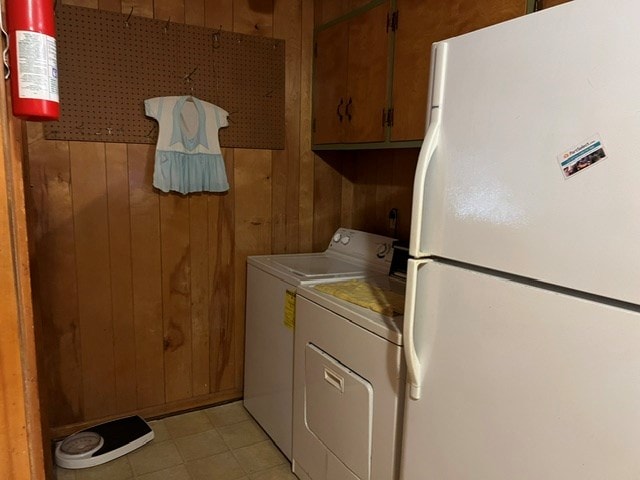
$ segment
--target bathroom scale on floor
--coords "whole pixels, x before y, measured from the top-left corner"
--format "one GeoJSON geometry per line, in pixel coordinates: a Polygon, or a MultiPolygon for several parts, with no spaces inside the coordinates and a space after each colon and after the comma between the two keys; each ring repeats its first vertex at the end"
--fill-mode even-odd
{"type": "Polygon", "coordinates": [[[62,468],[73,469],[87,468],[105,463],[128,453],[142,446],[154,438],[154,433],[150,426],[139,416],[131,416],[100,424],[75,433],[57,444],[55,451],[56,464],[62,468]]]}

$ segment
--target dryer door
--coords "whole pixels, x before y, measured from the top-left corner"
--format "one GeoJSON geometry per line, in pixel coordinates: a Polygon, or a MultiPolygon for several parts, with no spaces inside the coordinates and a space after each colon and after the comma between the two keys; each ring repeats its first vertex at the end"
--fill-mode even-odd
{"type": "Polygon", "coordinates": [[[370,383],[312,344],[307,344],[305,351],[305,413],[307,426],[329,450],[350,470],[361,480],[368,480],[370,476],[372,428],[373,389],[370,383]]]}

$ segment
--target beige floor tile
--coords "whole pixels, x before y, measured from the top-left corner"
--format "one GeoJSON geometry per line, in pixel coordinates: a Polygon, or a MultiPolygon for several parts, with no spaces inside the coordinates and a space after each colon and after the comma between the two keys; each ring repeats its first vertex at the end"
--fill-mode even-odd
{"type": "Polygon", "coordinates": [[[204,410],[212,424],[217,427],[237,423],[251,419],[250,415],[243,406],[242,401],[239,401],[228,404],[210,408],[211,409],[204,410]]]}
{"type": "Polygon", "coordinates": [[[128,480],[133,478],[133,471],[127,457],[127,455],[98,466],[76,470],[76,480],[128,480]]]}
{"type": "Polygon", "coordinates": [[[186,463],[187,468],[191,476],[192,480],[233,480],[242,478],[246,476],[244,471],[231,452],[226,452],[220,454],[192,461],[186,463]]]}
{"type": "Polygon", "coordinates": [[[164,442],[148,444],[128,455],[132,468],[136,476],[165,469],[183,463],[180,455],[175,445],[172,441],[166,441],[164,442]]]}
{"type": "Polygon", "coordinates": [[[239,448],[251,445],[267,439],[268,438],[262,429],[252,420],[246,421],[230,425],[219,427],[217,429],[222,436],[224,440],[231,449],[239,448]]]}
{"type": "Polygon", "coordinates": [[[171,439],[171,437],[165,424],[163,420],[157,420],[149,422],[149,424],[154,432],[154,443],[159,443],[171,439]]]}
{"type": "Polygon", "coordinates": [[[244,470],[249,474],[258,472],[284,463],[286,460],[282,453],[275,447],[271,441],[267,440],[256,444],[234,450],[233,453],[244,470]]]}
{"type": "Polygon", "coordinates": [[[184,461],[193,460],[221,453],[229,450],[221,435],[215,429],[204,432],[184,437],[179,438],[174,441],[184,461]]]}
{"type": "Polygon", "coordinates": [[[76,480],[76,471],[74,470],[68,469],[64,469],[60,467],[56,467],[56,480],[76,480]]]}
{"type": "Polygon", "coordinates": [[[206,414],[201,411],[192,412],[163,419],[169,433],[173,439],[198,433],[212,429],[213,427],[206,414]]]}
{"type": "Polygon", "coordinates": [[[187,470],[185,465],[179,465],[167,469],[138,476],[137,475],[136,480],[192,480],[187,470]]]}
{"type": "Polygon", "coordinates": [[[274,468],[253,474],[249,475],[251,480],[297,480],[297,478],[291,471],[291,465],[287,462],[286,464],[280,465],[274,468]]]}

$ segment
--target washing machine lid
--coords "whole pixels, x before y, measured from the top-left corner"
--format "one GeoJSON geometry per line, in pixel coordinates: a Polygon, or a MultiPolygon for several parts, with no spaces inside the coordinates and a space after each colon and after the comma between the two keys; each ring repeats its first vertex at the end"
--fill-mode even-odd
{"type": "Polygon", "coordinates": [[[318,278],[338,276],[361,274],[364,270],[362,266],[333,257],[326,255],[313,256],[309,255],[292,255],[278,258],[276,261],[296,275],[307,278],[318,278]]]}
{"type": "Polygon", "coordinates": [[[248,256],[248,263],[286,280],[298,283],[313,282],[352,277],[363,276],[372,271],[371,267],[356,261],[350,261],[338,256],[322,253],[261,256],[248,256]]]}

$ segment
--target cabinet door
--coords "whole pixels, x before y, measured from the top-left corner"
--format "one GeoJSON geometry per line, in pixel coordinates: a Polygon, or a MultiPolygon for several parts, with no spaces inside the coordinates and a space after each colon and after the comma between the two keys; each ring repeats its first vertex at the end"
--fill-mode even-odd
{"type": "Polygon", "coordinates": [[[386,2],[351,20],[349,28],[348,83],[348,93],[346,113],[348,122],[346,141],[351,143],[362,142],[376,142],[385,140],[385,127],[383,123],[383,111],[387,103],[388,46],[387,17],[389,9],[386,2]]]}
{"type": "Polygon", "coordinates": [[[427,2],[423,0],[397,0],[398,16],[398,27],[396,35],[393,83],[393,96],[394,122],[391,134],[391,141],[420,140],[424,138],[431,48],[432,43],[454,36],[466,33],[522,15],[526,13],[526,0],[492,0],[485,2],[478,2],[474,0],[434,0],[427,2]]]}
{"type": "Polygon", "coordinates": [[[346,121],[345,112],[347,85],[348,53],[348,41],[349,27],[348,22],[342,22],[319,32],[316,37],[315,50],[315,64],[313,94],[314,108],[314,131],[313,144],[334,143],[339,143],[343,141],[343,126],[346,121]]]}

